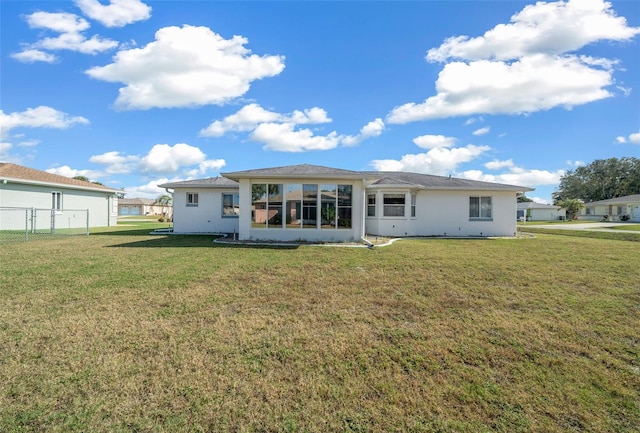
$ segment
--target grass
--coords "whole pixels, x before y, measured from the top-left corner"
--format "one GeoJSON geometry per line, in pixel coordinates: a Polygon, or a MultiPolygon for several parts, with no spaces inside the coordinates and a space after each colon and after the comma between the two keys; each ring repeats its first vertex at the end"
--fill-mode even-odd
{"type": "Polygon", "coordinates": [[[640,224],[627,224],[625,225],[620,225],[609,227],[607,227],[613,229],[617,230],[634,231],[640,231],[640,224]]]}
{"type": "Polygon", "coordinates": [[[140,224],[83,236],[15,244],[0,251],[0,431],[68,431],[403,432],[567,432],[636,432],[640,427],[640,251],[635,242],[549,235],[517,239],[475,240],[404,240],[376,250],[306,246],[292,249],[220,246],[204,236],[148,236],[149,226],[140,224]]]}

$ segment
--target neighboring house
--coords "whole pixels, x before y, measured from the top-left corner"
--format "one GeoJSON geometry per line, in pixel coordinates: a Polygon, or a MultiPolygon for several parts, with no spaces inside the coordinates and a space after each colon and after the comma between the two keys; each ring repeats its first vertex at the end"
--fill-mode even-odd
{"type": "Polygon", "coordinates": [[[541,221],[564,220],[566,219],[566,210],[559,206],[532,202],[523,202],[517,204],[517,219],[520,220],[525,217],[527,221],[541,221]]]}
{"type": "MultiPolygon", "coordinates": [[[[17,209],[34,209],[47,211],[49,222],[55,224],[59,218],[58,227],[81,226],[98,227],[117,225],[118,203],[118,190],[101,185],[62,176],[9,163],[0,163],[0,207],[3,211],[0,215],[0,229],[23,229],[25,225],[25,217],[23,212],[18,212],[17,209]],[[12,213],[9,209],[17,210],[12,213]]],[[[40,222],[45,223],[45,216],[40,215],[40,222]]]]}
{"type": "Polygon", "coordinates": [[[156,200],[144,198],[124,198],[118,200],[118,214],[121,216],[133,216],[156,215],[160,215],[171,216],[172,206],[159,204],[156,200]]]}
{"type": "Polygon", "coordinates": [[[516,232],[516,195],[533,189],[525,187],[414,173],[354,171],[305,164],[299,165],[224,173],[221,177],[163,184],[158,186],[174,190],[174,233],[235,232],[240,240],[317,241],[356,241],[365,235],[394,236],[514,236],[516,232]]]}
{"type": "Polygon", "coordinates": [[[580,219],[591,220],[601,220],[606,218],[610,221],[625,221],[640,222],[640,194],[636,194],[627,196],[586,203],[584,208],[580,212],[580,219]]]}

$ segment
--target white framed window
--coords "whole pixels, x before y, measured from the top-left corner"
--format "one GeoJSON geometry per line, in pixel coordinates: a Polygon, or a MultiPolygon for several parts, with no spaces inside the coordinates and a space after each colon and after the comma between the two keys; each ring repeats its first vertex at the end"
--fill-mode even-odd
{"type": "Polygon", "coordinates": [[[198,193],[187,192],[186,195],[186,205],[189,206],[194,206],[194,207],[199,205],[199,198],[198,193]]]}
{"type": "Polygon", "coordinates": [[[411,194],[411,217],[414,218],[416,217],[416,194],[411,194]]]}
{"type": "Polygon", "coordinates": [[[237,217],[239,214],[239,193],[222,193],[222,217],[237,217]]]}
{"type": "Polygon", "coordinates": [[[470,196],[469,199],[469,218],[473,219],[492,220],[492,196],[470,196]]]}
{"type": "Polygon", "coordinates": [[[61,212],[63,208],[62,193],[63,192],[57,191],[53,191],[52,194],[52,210],[56,211],[57,212],[61,212]]]}
{"type": "Polygon", "coordinates": [[[405,217],[405,194],[383,194],[383,215],[386,217],[405,217]]]}
{"type": "Polygon", "coordinates": [[[375,217],[376,211],[376,194],[368,194],[367,197],[367,216],[370,217],[375,217]]]}

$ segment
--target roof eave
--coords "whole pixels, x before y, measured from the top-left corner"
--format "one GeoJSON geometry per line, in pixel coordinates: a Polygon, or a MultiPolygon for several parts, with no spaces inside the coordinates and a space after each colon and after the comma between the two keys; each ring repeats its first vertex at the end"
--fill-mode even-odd
{"type": "Polygon", "coordinates": [[[106,193],[115,194],[122,191],[106,187],[102,188],[96,188],[88,186],[76,185],[67,184],[63,183],[40,181],[36,181],[25,179],[7,177],[3,177],[2,180],[13,183],[32,185],[43,186],[49,186],[63,188],[82,190],[92,191],[106,193]]]}

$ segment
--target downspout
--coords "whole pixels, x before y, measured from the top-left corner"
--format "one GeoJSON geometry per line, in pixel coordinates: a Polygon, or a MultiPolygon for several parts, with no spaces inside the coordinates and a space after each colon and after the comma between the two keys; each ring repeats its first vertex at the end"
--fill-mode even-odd
{"type": "Polygon", "coordinates": [[[363,179],[362,182],[363,187],[362,196],[362,201],[361,212],[362,216],[361,235],[360,239],[366,244],[367,248],[372,249],[374,248],[374,244],[367,240],[365,236],[366,236],[365,223],[366,223],[367,201],[366,183],[366,179],[363,179]]]}

